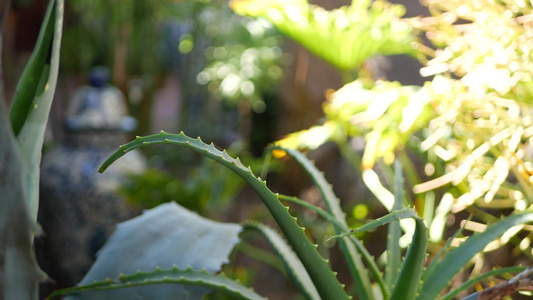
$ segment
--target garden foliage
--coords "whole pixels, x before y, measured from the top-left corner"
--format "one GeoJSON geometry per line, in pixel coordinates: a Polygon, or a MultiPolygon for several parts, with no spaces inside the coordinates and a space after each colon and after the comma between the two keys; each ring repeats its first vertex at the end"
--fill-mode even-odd
{"type": "MultiPolygon", "coordinates": [[[[521,272],[510,280],[483,291],[472,293],[466,299],[501,298],[519,289],[532,286],[533,269],[519,266],[497,269],[471,279],[456,289],[448,289],[451,280],[485,251],[508,244],[515,245],[523,254],[531,255],[531,232],[527,224],[533,222],[531,179],[533,174],[529,142],[533,129],[530,113],[531,83],[531,5],[521,1],[427,1],[433,18],[401,19],[404,8],[381,1],[354,1],[348,6],[330,12],[304,1],[240,1],[232,1],[231,7],[238,13],[269,19],[274,26],[344,72],[358,72],[364,61],[373,56],[406,53],[425,58],[423,75],[437,75],[421,87],[364,79],[355,80],[329,96],[324,106],[325,119],[313,128],[292,134],[267,149],[267,156],[290,157],[306,172],[320,192],[325,209],[293,197],[275,193],[242,162],[211,144],[180,134],[161,133],[142,137],[120,147],[100,168],[101,172],[127,152],[153,144],[168,144],[189,149],[212,160],[237,174],[255,191],[284,235],[261,223],[223,224],[209,221],[172,203],[159,206],[134,219],[121,224],[99,254],[98,260],[79,286],[54,292],[49,298],[68,294],[73,299],[87,297],[131,298],[135,295],[171,299],[178,293],[184,297],[198,298],[210,291],[219,291],[237,299],[263,299],[256,292],[219,272],[242,231],[260,233],[282,260],[285,270],[305,299],[450,299],[489,277],[521,272]],[[315,149],[328,141],[335,142],[349,161],[357,168],[389,213],[357,229],[349,228],[341,203],[324,176],[300,149],[315,149]],[[337,279],[337,275],[284,203],[297,204],[315,212],[330,223],[334,232],[330,239],[337,243],[350,275],[350,289],[337,279]],[[385,224],[389,227],[385,254],[387,267],[383,270],[355,234],[385,224]],[[444,244],[443,223],[449,213],[469,211],[472,217],[444,244]],[[394,163],[394,171],[389,189],[382,186],[373,167],[394,163]],[[407,148],[426,161],[424,174],[418,174],[406,155],[407,148]],[[437,49],[431,50],[417,43],[415,29],[424,30],[437,49]],[[366,147],[361,158],[350,146],[349,139],[364,136],[366,147]],[[403,260],[400,240],[402,228],[410,239],[403,260]],[[428,193],[443,195],[433,217],[433,203],[428,193]],[[481,221],[485,227],[470,236],[464,236],[464,230],[472,230],[481,221]],[[405,193],[402,166],[406,170],[408,186],[413,190],[405,193]],[[438,251],[432,251],[428,245],[438,245],[438,251]]],[[[63,10],[63,0],[50,1],[35,50],[22,76],[7,116],[0,100],[0,176],[1,212],[0,217],[1,299],[37,299],[37,282],[44,276],[35,262],[32,250],[33,236],[37,233],[36,214],[38,207],[38,172],[44,131],[57,79],[63,10]]]]}

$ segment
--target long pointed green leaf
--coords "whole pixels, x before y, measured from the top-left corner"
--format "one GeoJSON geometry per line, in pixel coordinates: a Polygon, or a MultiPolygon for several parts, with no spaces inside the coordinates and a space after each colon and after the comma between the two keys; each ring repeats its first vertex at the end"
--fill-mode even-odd
{"type": "Polygon", "coordinates": [[[262,248],[262,245],[253,245],[245,241],[245,236],[242,236],[241,242],[235,247],[235,250],[252,259],[269,266],[279,271],[284,277],[289,278],[286,268],[283,261],[278,255],[271,252],[262,248]]]}
{"type": "Polygon", "coordinates": [[[242,225],[245,230],[253,230],[262,234],[282,260],[288,273],[303,294],[308,299],[316,299],[320,300],[320,297],[307,272],[301,262],[296,255],[286,243],[281,236],[278,235],[274,230],[263,224],[247,222],[242,225]]]}
{"type": "MultiPolygon", "coordinates": [[[[401,250],[399,242],[401,235],[401,229],[398,221],[389,223],[387,239],[387,259],[385,275],[385,281],[390,289],[397,279],[400,268],[401,250]]],[[[395,169],[395,191],[394,195],[395,199],[392,210],[395,211],[402,209],[403,189],[403,178],[401,165],[397,159],[394,163],[395,169]]]]}
{"type": "Polygon", "coordinates": [[[55,16],[56,12],[55,7],[56,0],[51,0],[44,18],[35,48],[23,72],[19,81],[9,109],[9,115],[13,131],[16,137],[22,128],[31,108],[33,100],[39,93],[38,87],[45,68],[46,62],[49,55],[50,47],[54,34],[55,16]]]}
{"type": "MultiPolygon", "coordinates": [[[[0,299],[36,299],[38,295],[38,281],[44,277],[36,262],[32,247],[33,237],[37,230],[36,219],[37,210],[35,202],[37,198],[35,193],[38,189],[38,180],[29,180],[34,176],[38,176],[39,161],[35,163],[27,159],[25,150],[16,138],[27,119],[28,112],[33,105],[32,101],[36,92],[42,95],[46,88],[52,95],[56,84],[46,86],[43,80],[42,73],[50,68],[45,65],[51,62],[57,65],[59,60],[59,46],[61,35],[54,39],[53,46],[55,57],[50,54],[52,36],[62,29],[58,25],[62,19],[62,0],[61,6],[52,0],[49,5],[41,30],[38,42],[19,83],[9,113],[9,120],[4,104],[4,99],[0,99],[0,196],[0,262],[0,294],[0,299]]],[[[27,141],[35,144],[39,149],[39,159],[43,139],[27,141]]],[[[46,122],[42,126],[43,135],[46,122]]]]}
{"type": "Polygon", "coordinates": [[[502,235],[510,228],[517,225],[533,222],[533,210],[529,209],[522,212],[517,213],[501,219],[493,224],[489,225],[484,232],[475,234],[470,237],[458,247],[452,250],[429,271],[424,282],[418,299],[424,300],[435,299],[451,280],[474,255],[482,251],[485,247],[489,243],[502,235]]]}
{"type": "MultiPolygon", "coordinates": [[[[109,279],[88,284],[55,291],[45,299],[52,299],[64,295],[75,295],[81,293],[92,292],[93,299],[97,299],[98,295],[98,291],[106,291],[158,284],[172,284],[201,286],[220,291],[232,297],[232,299],[247,299],[262,300],[266,299],[238,282],[221,275],[214,275],[205,271],[197,271],[190,269],[181,269],[175,268],[168,270],[157,269],[151,272],[140,272],[130,275],[121,275],[118,279],[114,280],[109,279]]],[[[174,295],[175,298],[180,295],[174,295]]],[[[159,287],[152,287],[157,289],[159,287]]]]}
{"type": "Polygon", "coordinates": [[[26,91],[21,90],[17,92],[21,98],[15,97],[10,115],[13,126],[18,128],[21,118],[23,122],[17,136],[23,160],[30,167],[30,171],[27,175],[28,205],[31,217],[36,221],[38,208],[39,167],[41,158],[41,154],[45,131],[57,81],[63,21],[63,15],[64,5],[63,0],[50,1],[50,3],[41,34],[45,35],[39,41],[36,47],[34,59],[30,59],[28,66],[28,78],[23,75],[20,88],[26,88],[26,82],[42,86],[42,88],[37,87],[34,94],[26,96],[26,91]],[[34,81],[34,76],[39,76],[39,82],[34,81]],[[46,55],[43,61],[41,56],[43,51],[46,55]],[[46,38],[50,34],[54,37],[50,40],[46,38]],[[31,101],[27,103],[29,96],[31,101]]]}
{"type": "Polygon", "coordinates": [[[420,285],[420,281],[426,256],[426,250],[428,238],[427,237],[427,228],[423,220],[419,217],[415,217],[415,223],[416,223],[412,241],[408,249],[405,257],[403,261],[401,269],[391,295],[390,300],[410,300],[415,299],[420,285]]]}
{"type": "MultiPolygon", "coordinates": [[[[329,212],[342,224],[347,226],[345,215],[340,206],[340,201],[335,195],[331,185],[327,182],[324,176],[308,158],[302,153],[294,149],[283,148],[275,146],[270,149],[280,149],[284,151],[299,163],[302,168],[306,171],[320,191],[324,202],[329,212]]],[[[349,243],[345,240],[339,240],[339,246],[343,254],[355,284],[359,298],[362,300],[373,299],[373,295],[371,289],[371,284],[368,272],[363,263],[360,255],[355,249],[353,244],[349,243]]],[[[333,227],[337,234],[341,232],[339,228],[333,227]]]]}
{"type": "MultiPolygon", "coordinates": [[[[351,234],[348,238],[356,248],[362,256],[365,261],[368,265],[368,268],[376,280],[381,289],[385,299],[391,294],[387,288],[383,279],[383,276],[378,267],[373,256],[370,255],[370,254],[361,241],[351,234]]],[[[329,221],[337,228],[342,231],[349,231],[348,226],[341,223],[332,215],[321,208],[316,206],[297,198],[283,195],[279,195],[280,200],[292,202],[310,209],[312,210],[329,221]]]]}
{"type": "Polygon", "coordinates": [[[169,134],[162,131],[160,134],[137,138],[133,141],[120,147],[120,149],[116,152],[101,166],[99,171],[102,172],[113,162],[128,152],[138,148],[152,144],[161,144],[166,143],[185,147],[214,160],[233,171],[245,180],[257,193],[276,221],[282,231],[307,270],[320,295],[324,299],[345,299],[349,298],[342,286],[336,278],[334,273],[330,270],[326,262],[319,254],[316,248],[305,235],[304,230],[297,224],[296,219],[289,214],[288,209],[280,203],[276,195],[267,187],[265,182],[258,179],[251,171],[249,167],[245,167],[240,161],[229,156],[225,151],[221,151],[215,148],[214,145],[208,145],[204,143],[199,139],[193,139],[188,137],[184,134],[169,134]]]}
{"type": "Polygon", "coordinates": [[[391,222],[401,220],[399,219],[412,218],[417,217],[416,211],[411,208],[403,208],[403,209],[395,211],[384,216],[374,220],[364,225],[350,231],[337,235],[332,236],[328,240],[339,238],[354,234],[371,229],[384,225],[391,222]]]}
{"type": "MultiPolygon", "coordinates": [[[[462,233],[465,227],[463,226],[456,231],[452,237],[450,237],[446,243],[440,251],[435,256],[431,262],[427,267],[422,276],[422,281],[424,281],[428,274],[433,273],[432,269],[434,269],[442,256],[444,256],[450,249],[452,241],[462,233]]],[[[467,221],[471,221],[472,216],[470,215],[467,220],[467,221]]]]}

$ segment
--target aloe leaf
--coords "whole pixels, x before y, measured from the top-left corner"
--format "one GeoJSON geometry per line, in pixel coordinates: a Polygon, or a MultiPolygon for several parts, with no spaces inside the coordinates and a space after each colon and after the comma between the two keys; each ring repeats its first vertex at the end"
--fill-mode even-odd
{"type": "MultiPolygon", "coordinates": [[[[422,276],[422,281],[424,281],[428,274],[433,273],[432,269],[434,269],[442,256],[444,256],[450,249],[450,248],[452,241],[462,233],[464,229],[464,225],[456,231],[452,237],[450,237],[446,243],[433,259],[429,265],[427,267],[422,276]]],[[[470,215],[467,220],[467,221],[471,221],[472,215],[470,215]]],[[[465,226],[468,223],[464,222],[465,226]]]]}
{"type": "Polygon", "coordinates": [[[133,141],[120,147],[100,168],[101,173],[114,161],[122,156],[126,153],[135,149],[152,144],[171,144],[181,146],[192,150],[214,160],[233,171],[245,180],[257,193],[274,218],[287,239],[306,268],[310,277],[315,285],[320,295],[324,299],[345,299],[349,298],[342,286],[336,278],[334,273],[330,270],[326,262],[319,254],[316,248],[306,237],[303,229],[297,224],[296,219],[289,214],[288,209],[280,203],[276,195],[267,187],[265,182],[257,178],[251,171],[249,167],[245,167],[240,161],[229,156],[225,151],[221,151],[215,148],[214,145],[208,145],[204,143],[199,139],[193,139],[183,134],[169,134],[162,131],[160,134],[137,138],[133,141]]]}
{"type": "Polygon", "coordinates": [[[475,234],[470,237],[458,247],[452,250],[430,270],[425,277],[420,293],[419,299],[435,299],[451,280],[474,255],[482,251],[488,243],[501,236],[510,228],[517,225],[528,223],[533,221],[533,210],[528,209],[503,218],[496,222],[488,226],[484,232],[475,234]]]}
{"type": "Polygon", "coordinates": [[[279,194],[278,197],[280,200],[295,203],[304,207],[308,208],[312,210],[325,219],[330,222],[335,226],[342,230],[346,231],[350,229],[343,230],[345,229],[343,228],[348,228],[347,225],[342,224],[341,222],[336,219],[333,215],[319,207],[310,203],[294,197],[279,194]]]}
{"type": "MultiPolygon", "coordinates": [[[[160,290],[166,287],[189,285],[199,286],[222,292],[234,299],[245,299],[262,300],[266,299],[238,282],[223,275],[214,275],[204,270],[197,271],[190,268],[182,269],[175,267],[171,269],[156,269],[150,272],[139,272],[129,275],[121,274],[118,279],[114,280],[108,279],[74,287],[55,291],[45,299],[51,299],[65,295],[73,295],[67,298],[78,299],[78,294],[85,295],[89,295],[95,299],[108,299],[101,297],[111,291],[120,291],[124,294],[131,294],[130,290],[140,287],[143,287],[154,290],[160,290]],[[165,286],[154,287],[153,284],[160,284],[165,286]]],[[[197,299],[184,292],[182,293],[174,293],[165,298],[142,298],[145,299],[197,299]]],[[[121,299],[134,299],[134,297],[121,299]]],[[[118,299],[120,298],[108,298],[111,299],[118,299]]]]}
{"type": "MultiPolygon", "coordinates": [[[[174,202],[159,205],[155,208],[148,210],[139,216],[117,225],[117,229],[103,247],[97,254],[97,259],[80,284],[85,285],[108,278],[119,278],[121,273],[132,274],[138,271],[146,272],[158,267],[165,269],[169,269],[176,265],[179,269],[191,268],[214,273],[219,271],[222,265],[229,262],[228,256],[239,241],[238,235],[242,228],[237,224],[215,222],[204,218],[182,207],[174,202]]],[[[99,299],[131,299],[138,296],[147,299],[170,299],[172,295],[185,293],[195,295],[200,298],[208,291],[201,289],[175,285],[165,288],[152,289],[148,287],[140,287],[133,289],[111,291],[99,294],[99,299]]],[[[81,294],[79,299],[91,299],[95,295],[81,294]]]]}
{"type": "Polygon", "coordinates": [[[235,250],[247,256],[252,259],[269,266],[279,271],[285,278],[289,278],[286,268],[283,261],[278,255],[271,252],[262,248],[262,245],[253,245],[245,241],[246,237],[242,236],[241,242],[236,246],[235,250]]]}
{"type": "Polygon", "coordinates": [[[420,285],[420,281],[426,256],[426,250],[428,238],[427,237],[427,228],[423,220],[418,217],[414,217],[416,225],[412,240],[402,264],[401,269],[391,294],[390,300],[408,300],[415,299],[418,289],[420,285]]]}
{"type": "MultiPolygon", "coordinates": [[[[394,194],[382,185],[381,181],[377,173],[372,169],[367,169],[362,172],[362,178],[368,188],[388,211],[391,213],[394,205],[394,194]]],[[[414,232],[415,223],[409,219],[400,221],[400,225],[403,230],[406,234],[400,239],[400,243],[403,238],[410,238],[414,232]]]]}
{"type": "Polygon", "coordinates": [[[13,129],[18,141],[23,161],[31,168],[27,174],[28,206],[32,219],[37,219],[38,204],[39,168],[41,158],[41,154],[45,131],[57,81],[63,21],[64,0],[53,1],[49,3],[47,12],[36,47],[20,80],[10,110],[10,117],[13,129]]]}
{"type": "Polygon", "coordinates": [[[258,223],[247,222],[242,225],[245,230],[253,230],[262,234],[282,260],[288,273],[305,297],[307,299],[316,299],[320,300],[320,297],[304,266],[302,264],[296,255],[286,243],[281,236],[268,226],[258,223]]]}
{"type": "MultiPolygon", "coordinates": [[[[335,195],[331,185],[327,182],[324,176],[308,158],[302,153],[294,149],[288,149],[275,146],[269,149],[278,149],[284,151],[299,163],[302,168],[306,171],[320,191],[324,202],[329,212],[342,224],[347,227],[345,215],[340,206],[340,201],[335,195]]],[[[363,263],[360,255],[356,250],[353,244],[349,243],[345,240],[339,240],[339,246],[343,254],[355,284],[359,298],[360,300],[373,299],[371,288],[371,284],[368,272],[363,263]]],[[[335,233],[341,233],[340,228],[334,227],[335,233]]]]}
{"type": "Polygon", "coordinates": [[[381,226],[391,222],[396,221],[407,218],[413,218],[417,217],[416,211],[411,208],[403,208],[403,209],[395,211],[384,216],[374,220],[364,225],[350,231],[337,235],[332,236],[328,240],[339,238],[354,234],[381,226]]]}
{"type": "MultiPolygon", "coordinates": [[[[38,189],[38,181],[27,180],[31,176],[38,175],[39,162],[35,163],[28,160],[21,145],[17,142],[16,135],[26,120],[26,113],[21,114],[9,112],[9,120],[4,103],[4,99],[0,99],[0,196],[0,242],[0,290],[0,299],[38,299],[38,282],[45,276],[37,265],[32,247],[33,237],[38,230],[36,222],[36,208],[29,204],[37,200],[33,193],[38,189]],[[17,131],[13,131],[15,125],[17,131]]],[[[59,30],[57,25],[62,17],[62,2],[51,1],[42,27],[38,43],[26,70],[33,68],[36,60],[46,61],[50,47],[50,36],[59,30]]],[[[32,71],[25,71],[19,84],[12,105],[17,113],[17,108],[25,107],[29,110],[33,96],[20,100],[25,95],[34,91],[41,91],[46,87],[52,95],[56,86],[43,86],[41,73],[37,72],[34,76],[28,75],[32,71]]],[[[57,56],[51,57],[51,62],[57,66],[59,59],[57,50],[57,56]]],[[[40,152],[42,145],[42,139],[29,141],[37,144],[40,152]]],[[[61,35],[54,41],[55,49],[59,47],[61,35]]],[[[42,126],[43,134],[46,125],[46,121],[42,126]]]]}
{"type": "Polygon", "coordinates": [[[527,268],[517,266],[519,267],[511,267],[496,269],[490,271],[470,279],[462,284],[458,287],[453,289],[439,299],[443,300],[450,300],[454,299],[460,293],[471,287],[477,283],[487,279],[491,277],[510,273],[523,271],[527,268]]]}
{"type": "Polygon", "coordinates": [[[51,0],[44,18],[35,48],[20,78],[15,91],[9,111],[9,115],[13,131],[16,137],[18,135],[30,111],[34,97],[37,95],[41,79],[46,63],[54,33],[55,15],[55,0],[51,0]]]}
{"type": "Polygon", "coordinates": [[[10,126],[0,83],[0,216],[0,299],[12,299],[29,300],[38,298],[38,282],[41,277],[34,255],[32,247],[32,238],[36,230],[36,224],[29,216],[26,199],[28,197],[25,180],[28,167],[22,162],[17,143],[10,126]]]}
{"type": "MultiPolygon", "coordinates": [[[[364,260],[368,265],[368,268],[376,280],[378,284],[385,299],[390,295],[390,293],[383,280],[383,276],[376,263],[374,257],[370,255],[370,254],[361,241],[351,234],[348,238],[356,248],[362,256],[364,260]]],[[[341,223],[332,215],[321,208],[316,206],[297,198],[283,195],[277,196],[282,200],[292,202],[310,209],[330,222],[341,231],[349,231],[348,226],[341,223]]]]}
{"type": "Polygon", "coordinates": [[[277,149],[283,151],[293,158],[307,173],[311,178],[320,191],[324,202],[329,212],[341,223],[346,225],[345,215],[340,205],[340,200],[336,196],[331,186],[325,178],[323,173],[316,168],[312,161],[307,158],[304,154],[294,149],[280,147],[278,146],[273,146],[267,149],[267,151],[271,151],[277,149]]]}
{"type": "MultiPolygon", "coordinates": [[[[385,275],[385,281],[390,288],[397,279],[400,268],[401,250],[399,242],[401,235],[401,230],[399,222],[394,221],[389,224],[387,239],[387,259],[385,275]]],[[[395,168],[395,191],[394,195],[395,199],[392,209],[394,211],[400,210],[402,208],[403,190],[403,183],[402,168],[398,160],[395,160],[394,164],[395,168]]]]}

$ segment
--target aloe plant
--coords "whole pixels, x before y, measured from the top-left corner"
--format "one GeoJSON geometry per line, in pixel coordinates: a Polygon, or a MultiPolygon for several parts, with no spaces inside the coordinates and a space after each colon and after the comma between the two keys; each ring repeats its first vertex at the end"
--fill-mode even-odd
{"type": "MultiPolygon", "coordinates": [[[[2,96],[0,101],[0,195],[0,249],[0,299],[37,299],[39,281],[46,277],[37,265],[33,251],[33,238],[39,231],[37,224],[39,169],[44,134],[57,80],[63,20],[63,0],[51,0],[49,4],[35,48],[18,83],[8,114],[2,96]]],[[[3,10],[9,5],[2,5],[3,10]]],[[[2,16],[7,15],[2,11],[2,16]]]]}
{"type": "MultiPolygon", "coordinates": [[[[256,231],[264,235],[283,260],[288,272],[306,299],[346,299],[352,296],[362,299],[438,299],[454,276],[463,269],[466,263],[491,242],[513,226],[533,222],[533,210],[529,209],[504,218],[487,227],[484,232],[474,234],[456,248],[451,249],[451,243],[447,244],[436,259],[430,263],[426,263],[427,226],[412,208],[401,208],[402,187],[401,164],[396,164],[396,178],[395,209],[392,213],[371,222],[357,230],[351,230],[346,224],[345,217],[331,188],[315,165],[301,153],[295,150],[276,147],[269,149],[277,151],[277,157],[281,153],[293,157],[311,177],[321,192],[328,211],[300,200],[273,193],[262,180],[258,178],[237,159],[233,158],[213,145],[204,144],[201,140],[188,137],[184,134],[171,134],[163,132],[155,135],[137,138],[133,141],[120,147],[100,168],[101,173],[113,162],[128,152],[141,147],[154,144],[169,144],[187,148],[212,159],[241,176],[257,193],[274,218],[287,240],[288,244],[271,229],[256,223],[245,223],[244,228],[256,231]],[[289,213],[286,207],[280,203],[285,200],[301,204],[317,212],[331,222],[338,234],[332,237],[338,241],[347,264],[352,271],[353,280],[356,285],[362,282],[371,283],[373,277],[380,287],[378,294],[368,291],[368,287],[357,286],[355,295],[348,295],[315,247],[303,233],[303,229],[289,213]],[[355,238],[353,234],[360,230],[365,230],[387,224],[392,227],[402,218],[413,218],[415,222],[414,233],[406,254],[396,275],[386,277],[391,279],[385,281],[376,263],[360,241],[355,238]],[[361,258],[365,260],[369,266],[367,270],[361,262],[361,258]]],[[[233,288],[240,290],[238,298],[247,299],[254,299],[258,298],[254,293],[246,295],[242,286],[237,283],[231,283],[222,275],[202,274],[187,268],[177,267],[172,269],[145,271],[108,278],[102,277],[95,282],[56,292],[53,296],[99,290],[115,290],[133,286],[145,286],[151,284],[178,284],[199,285],[232,294],[233,288]]],[[[388,239],[390,260],[400,260],[400,247],[394,247],[398,242],[398,235],[390,234],[388,239]]],[[[510,271],[524,270],[516,268],[510,271]]]]}
{"type": "MultiPolygon", "coordinates": [[[[426,263],[428,237],[426,225],[413,208],[402,208],[402,173],[400,165],[396,164],[396,181],[394,198],[390,206],[391,213],[356,229],[349,229],[338,199],[320,171],[301,152],[277,146],[270,149],[289,155],[308,173],[321,192],[327,211],[298,199],[276,194],[269,189],[264,181],[257,177],[237,159],[198,139],[192,139],[183,134],[177,135],[162,132],[156,135],[141,137],[123,146],[102,166],[101,171],[127,152],[151,144],[171,144],[188,148],[214,160],[239,175],[255,190],[278,224],[285,238],[264,225],[250,222],[242,225],[212,223],[192,217],[189,226],[207,222],[216,233],[223,227],[230,228],[230,237],[223,245],[226,253],[234,246],[236,233],[240,230],[255,231],[264,236],[282,260],[290,276],[306,299],[345,299],[353,296],[362,299],[449,299],[455,295],[455,290],[443,295],[449,282],[476,254],[481,252],[488,244],[516,226],[533,222],[533,209],[527,208],[492,223],[483,232],[472,235],[454,249],[448,242],[434,260],[426,263]],[[334,226],[335,236],[352,277],[355,290],[354,295],[349,295],[314,245],[306,236],[303,229],[289,213],[282,201],[300,204],[316,212],[334,226]],[[388,268],[382,273],[373,257],[353,234],[389,223],[387,259],[388,268]],[[398,244],[400,227],[397,222],[405,218],[415,219],[412,240],[402,261],[398,244]],[[374,292],[370,287],[374,281],[379,287],[379,292],[374,292]]],[[[35,299],[37,295],[37,282],[44,276],[36,264],[32,250],[32,238],[39,230],[36,224],[36,214],[38,207],[38,171],[45,126],[56,84],[63,17],[63,0],[50,1],[35,50],[22,76],[7,117],[4,101],[0,99],[0,198],[1,209],[0,214],[0,264],[1,299],[35,299]]],[[[131,260],[123,255],[134,248],[139,249],[139,245],[123,223],[122,228],[100,253],[101,265],[95,264],[96,275],[88,274],[87,280],[80,286],[55,292],[50,297],[96,291],[103,293],[122,291],[127,296],[133,286],[153,288],[152,285],[197,285],[213,290],[218,290],[240,299],[263,299],[260,295],[221,274],[214,274],[226,258],[217,261],[216,266],[208,270],[197,270],[177,262],[175,268],[157,262],[153,269],[148,257],[140,260],[148,265],[140,273],[127,269],[131,260]],[[120,270],[109,271],[110,280],[105,278],[108,267],[116,267],[128,273],[119,275],[120,270]],[[115,265],[122,257],[124,264],[115,265]]],[[[522,271],[517,276],[487,291],[502,297],[519,288],[531,286],[531,268],[515,267],[488,272],[487,276],[522,271]]],[[[154,245],[157,250],[174,250],[160,241],[141,240],[141,245],[154,245]]],[[[212,254],[199,251],[184,252],[201,261],[212,258],[212,254]]],[[[210,238],[208,242],[201,242],[196,246],[219,246],[224,243],[210,238]]],[[[461,287],[461,291],[487,277],[482,276],[471,279],[461,287]]],[[[179,228],[175,223],[170,226],[157,226],[153,232],[173,232],[165,228],[179,228]]],[[[154,216],[155,212],[171,212],[167,206],[161,206],[143,216],[154,216]]],[[[158,286],[161,299],[176,297],[158,286]]],[[[183,234],[169,238],[174,242],[192,239],[183,234]]],[[[188,213],[182,211],[173,216],[183,223],[188,213]]],[[[137,233],[150,228],[142,223],[133,229],[137,233]]],[[[156,214],[157,221],[169,221],[173,217],[156,214]]],[[[471,294],[467,299],[486,297],[481,292],[471,294]]],[[[189,295],[199,296],[186,290],[189,295]]],[[[460,230],[453,238],[460,236],[460,230]]]]}

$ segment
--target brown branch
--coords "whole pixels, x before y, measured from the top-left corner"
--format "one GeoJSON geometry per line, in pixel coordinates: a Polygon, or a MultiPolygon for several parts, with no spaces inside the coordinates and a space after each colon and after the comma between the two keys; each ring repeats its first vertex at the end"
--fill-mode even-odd
{"type": "Polygon", "coordinates": [[[530,289],[528,290],[533,290],[533,266],[528,268],[511,279],[500,283],[492,287],[483,290],[479,293],[478,300],[498,300],[504,297],[512,294],[519,290],[530,289]]]}

